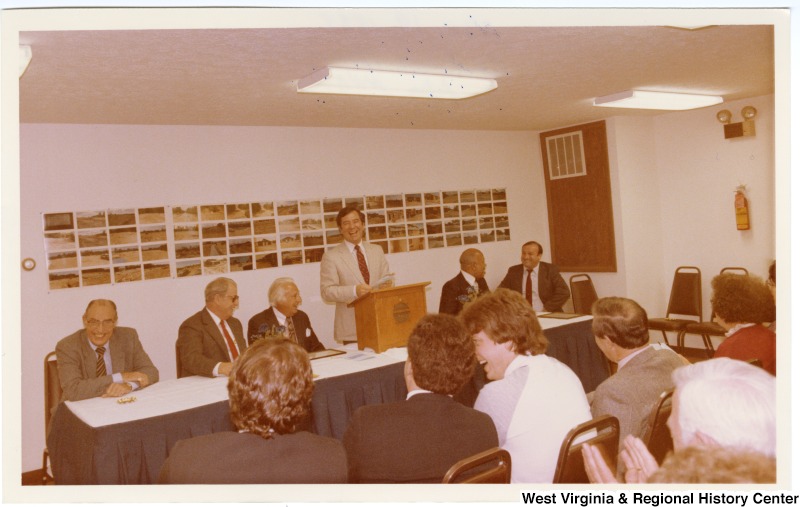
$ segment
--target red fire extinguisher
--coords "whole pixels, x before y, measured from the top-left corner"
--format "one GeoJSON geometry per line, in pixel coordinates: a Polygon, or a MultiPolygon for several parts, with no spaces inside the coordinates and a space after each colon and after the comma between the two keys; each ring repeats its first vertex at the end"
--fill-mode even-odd
{"type": "Polygon", "coordinates": [[[748,201],[744,193],[745,185],[739,185],[736,190],[735,195],[734,202],[736,222],[737,230],[749,230],[750,228],[748,201]]]}

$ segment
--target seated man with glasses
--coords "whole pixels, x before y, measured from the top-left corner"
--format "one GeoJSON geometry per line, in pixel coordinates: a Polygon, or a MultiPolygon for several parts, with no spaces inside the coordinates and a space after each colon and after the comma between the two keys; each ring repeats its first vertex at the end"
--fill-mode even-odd
{"type": "Polygon", "coordinates": [[[127,327],[117,327],[117,311],[114,301],[99,299],[90,302],[83,316],[84,328],[60,340],[56,346],[57,362],[60,383],[63,391],[62,400],[76,401],[100,396],[113,397],[123,396],[133,390],[145,387],[158,381],[159,373],[144,350],[135,329],[127,327]]]}
{"type": "Polygon", "coordinates": [[[241,322],[232,315],[238,307],[239,299],[237,285],[232,279],[221,277],[209,283],[205,289],[205,307],[197,313],[185,320],[180,326],[177,344],[177,353],[179,357],[180,369],[177,373],[178,378],[195,375],[212,377],[229,375],[234,361],[244,352],[247,347],[241,322]]]}

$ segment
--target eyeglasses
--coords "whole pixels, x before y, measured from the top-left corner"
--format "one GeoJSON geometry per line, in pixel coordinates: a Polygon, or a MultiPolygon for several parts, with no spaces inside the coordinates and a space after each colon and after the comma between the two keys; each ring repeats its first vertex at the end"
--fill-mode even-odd
{"type": "Polygon", "coordinates": [[[93,328],[104,327],[110,327],[114,325],[116,321],[114,320],[107,320],[101,321],[94,319],[90,319],[86,321],[87,326],[93,328]]]}
{"type": "Polygon", "coordinates": [[[227,295],[225,295],[222,297],[231,298],[232,303],[238,303],[239,299],[239,296],[237,295],[233,296],[227,295]]]}

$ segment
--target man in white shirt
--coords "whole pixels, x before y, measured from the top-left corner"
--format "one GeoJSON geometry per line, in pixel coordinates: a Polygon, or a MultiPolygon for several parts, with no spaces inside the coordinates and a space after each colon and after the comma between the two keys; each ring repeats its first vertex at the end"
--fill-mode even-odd
{"type": "Polygon", "coordinates": [[[255,341],[266,337],[283,336],[299,344],[309,353],[326,349],[320,342],[311,326],[309,317],[306,313],[299,309],[302,299],[298,288],[293,279],[289,277],[280,277],[273,281],[268,292],[270,307],[252,317],[248,322],[248,331],[247,335],[248,347],[255,341]]]}
{"type": "Polygon", "coordinates": [[[571,369],[554,358],[545,355],[548,343],[533,309],[519,293],[501,287],[491,294],[481,297],[464,309],[461,316],[476,345],[476,356],[483,365],[488,379],[493,381],[483,386],[473,407],[490,415],[497,429],[500,446],[510,452],[512,460],[512,483],[552,483],[560,447],[565,436],[572,428],[591,419],[590,409],[581,382],[571,369]]]}
{"type": "Polygon", "coordinates": [[[320,288],[322,300],[336,304],[334,331],[335,340],[342,343],[357,342],[355,318],[355,310],[346,306],[357,298],[369,293],[376,287],[381,288],[391,286],[394,282],[386,277],[390,275],[389,266],[381,247],[363,242],[364,226],[364,214],[354,206],[346,206],[337,213],[337,224],[344,239],[342,243],[326,251],[322,258],[320,268],[320,288]]]}
{"type": "Polygon", "coordinates": [[[541,245],[533,240],[523,244],[521,254],[521,264],[511,266],[499,286],[513,290],[522,294],[535,311],[561,312],[563,304],[570,298],[570,290],[560,273],[556,265],[541,261],[543,250],[541,245]]]}
{"type": "Polygon", "coordinates": [[[237,285],[232,279],[221,277],[214,280],[207,285],[205,291],[206,306],[181,324],[177,344],[177,350],[180,366],[178,377],[201,375],[210,377],[228,375],[231,370],[233,362],[247,347],[241,322],[232,315],[238,307],[239,299],[237,285]]]}

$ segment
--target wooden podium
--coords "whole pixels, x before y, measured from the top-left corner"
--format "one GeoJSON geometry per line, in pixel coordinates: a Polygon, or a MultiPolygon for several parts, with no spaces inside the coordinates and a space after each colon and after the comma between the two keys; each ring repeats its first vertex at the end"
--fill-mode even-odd
{"type": "Polygon", "coordinates": [[[347,306],[355,308],[356,327],[358,347],[363,350],[366,346],[378,353],[394,347],[406,347],[408,337],[419,319],[427,313],[425,288],[430,282],[419,283],[375,290],[353,301],[347,306]]]}

